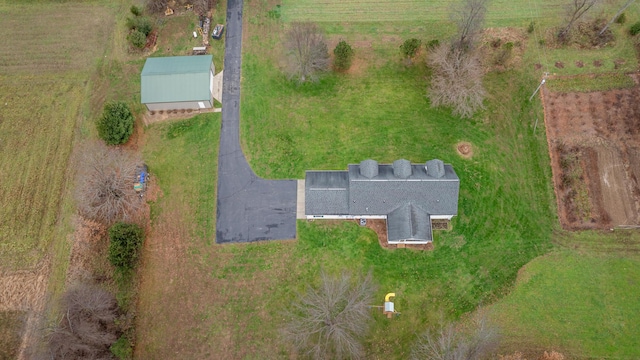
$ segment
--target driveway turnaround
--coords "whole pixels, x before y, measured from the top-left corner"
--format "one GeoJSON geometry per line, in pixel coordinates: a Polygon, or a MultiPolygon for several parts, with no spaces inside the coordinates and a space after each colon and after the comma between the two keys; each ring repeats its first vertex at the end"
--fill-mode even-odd
{"type": "Polygon", "coordinates": [[[242,43],[242,0],[228,0],[222,100],[223,107],[218,164],[217,212],[216,221],[216,243],[225,243],[249,242],[262,240],[293,239],[296,235],[296,196],[297,184],[295,180],[267,180],[257,177],[248,164],[241,148],[239,140],[241,53],[242,43]]]}

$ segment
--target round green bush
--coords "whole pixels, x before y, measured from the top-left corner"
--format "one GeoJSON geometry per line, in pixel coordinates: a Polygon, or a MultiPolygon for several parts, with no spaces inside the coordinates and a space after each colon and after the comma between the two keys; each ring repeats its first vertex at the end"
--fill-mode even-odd
{"type": "Polygon", "coordinates": [[[130,18],[126,18],[126,26],[131,30],[136,30],[142,33],[146,36],[148,36],[152,29],[152,24],[150,19],[142,16],[130,18]]]}
{"type": "Polygon", "coordinates": [[[142,13],[142,9],[139,7],[135,5],[132,5],[130,8],[130,12],[136,17],[141,15],[142,13]]]}
{"type": "Polygon", "coordinates": [[[146,36],[141,32],[137,30],[132,30],[127,37],[127,39],[131,45],[135,48],[141,49],[145,47],[146,43],[146,36]]]}
{"type": "Polygon", "coordinates": [[[354,52],[353,48],[345,41],[341,40],[337,45],[333,51],[335,56],[334,65],[335,69],[340,71],[349,69],[351,65],[354,52]]]}
{"type": "Polygon", "coordinates": [[[110,102],[105,105],[102,116],[97,123],[97,128],[99,136],[109,145],[116,145],[125,143],[133,132],[134,126],[134,118],[127,104],[123,102],[110,102]]]}
{"type": "Polygon", "coordinates": [[[422,44],[421,40],[414,38],[410,38],[412,39],[408,39],[400,46],[401,52],[405,57],[410,58],[414,57],[416,55],[420,48],[422,44]]]}
{"type": "Polygon", "coordinates": [[[637,22],[632,25],[631,26],[629,31],[632,36],[634,36],[640,33],[640,21],[638,22],[637,22]]]}
{"type": "Polygon", "coordinates": [[[139,256],[139,251],[144,239],[144,235],[143,230],[138,226],[139,225],[121,222],[117,222],[109,228],[108,233],[110,240],[108,259],[111,263],[118,268],[125,269],[131,269],[135,267],[139,256]]]}

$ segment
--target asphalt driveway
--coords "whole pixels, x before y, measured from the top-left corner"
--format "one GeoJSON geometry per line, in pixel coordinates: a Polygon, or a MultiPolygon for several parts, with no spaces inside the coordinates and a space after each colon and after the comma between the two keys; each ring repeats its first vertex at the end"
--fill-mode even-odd
{"type": "Polygon", "coordinates": [[[242,43],[242,18],[243,0],[227,0],[227,16],[222,101],[222,122],[218,160],[218,177],[216,231],[216,243],[227,243],[248,242],[264,240],[291,239],[296,237],[296,198],[297,182],[293,180],[267,180],[257,177],[248,164],[241,148],[239,138],[241,55],[242,43]]]}

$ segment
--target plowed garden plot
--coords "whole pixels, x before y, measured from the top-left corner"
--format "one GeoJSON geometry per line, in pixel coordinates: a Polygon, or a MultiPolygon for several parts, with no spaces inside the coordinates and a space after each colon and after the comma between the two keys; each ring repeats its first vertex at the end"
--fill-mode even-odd
{"type": "Polygon", "coordinates": [[[562,93],[545,91],[543,95],[545,118],[560,220],[563,227],[570,229],[591,228],[605,228],[623,225],[640,225],[640,188],[638,184],[640,153],[640,86],[627,89],[585,93],[562,93]]]}

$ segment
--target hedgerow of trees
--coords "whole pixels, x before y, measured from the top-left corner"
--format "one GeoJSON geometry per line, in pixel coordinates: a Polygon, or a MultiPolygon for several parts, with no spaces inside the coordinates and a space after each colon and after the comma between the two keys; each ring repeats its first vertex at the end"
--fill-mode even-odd
{"type": "Polygon", "coordinates": [[[135,119],[128,105],[124,102],[119,101],[117,102],[110,102],[105,105],[102,116],[97,122],[98,135],[109,145],[117,145],[125,143],[133,132],[135,119]]]}
{"type": "Polygon", "coordinates": [[[286,340],[290,341],[302,356],[318,359],[363,359],[365,355],[362,339],[366,335],[371,317],[371,312],[368,306],[372,301],[375,288],[371,272],[367,276],[354,278],[349,274],[343,273],[338,277],[333,277],[322,271],[320,287],[314,288],[310,287],[293,304],[287,314],[289,321],[283,331],[286,340]]]}
{"type": "Polygon", "coordinates": [[[290,26],[285,36],[285,46],[287,67],[286,71],[290,79],[295,79],[301,83],[308,81],[317,81],[320,74],[328,70],[330,63],[330,59],[326,42],[323,34],[316,24],[308,22],[294,22],[290,26]]]}

